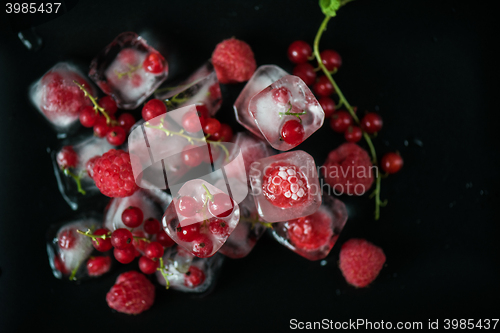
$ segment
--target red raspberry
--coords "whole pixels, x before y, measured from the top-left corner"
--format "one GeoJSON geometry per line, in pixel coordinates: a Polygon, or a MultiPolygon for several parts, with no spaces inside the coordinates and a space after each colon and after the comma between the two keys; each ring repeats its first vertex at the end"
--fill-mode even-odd
{"type": "Polygon", "coordinates": [[[88,275],[94,277],[100,276],[106,273],[110,270],[111,264],[111,258],[108,256],[95,256],[97,257],[93,257],[89,258],[86,265],[87,269],[88,275]]]}
{"type": "Polygon", "coordinates": [[[111,149],[100,157],[95,163],[93,170],[93,178],[101,193],[109,197],[126,197],[132,195],[138,188],[135,182],[132,170],[129,154],[121,150],[111,149]]]}
{"type": "Polygon", "coordinates": [[[331,226],[331,221],[327,215],[319,211],[317,211],[311,215],[292,220],[288,222],[288,234],[291,243],[299,249],[308,250],[316,250],[328,243],[333,233],[331,226]]]}
{"type": "Polygon", "coordinates": [[[115,284],[106,295],[106,300],[109,307],[123,313],[130,314],[138,314],[148,309],[153,305],[155,296],[155,286],[142,274],[135,271],[131,271],[119,275],[115,284]]]}
{"type": "Polygon", "coordinates": [[[382,249],[363,239],[351,239],[342,245],[340,253],[339,266],[347,282],[352,285],[360,288],[365,287],[371,283],[378,275],[386,260],[385,254],[382,249]]]}
{"type": "Polygon", "coordinates": [[[217,45],[212,55],[212,60],[219,82],[224,84],[248,81],[253,74],[256,68],[256,62],[252,50],[248,44],[235,38],[231,38],[223,41],[217,45]]]}
{"type": "Polygon", "coordinates": [[[197,286],[202,284],[205,280],[205,275],[203,271],[197,267],[195,266],[190,266],[188,272],[184,274],[184,285],[187,287],[193,288],[197,286]]]}
{"type": "Polygon", "coordinates": [[[86,162],[86,167],[87,173],[90,178],[93,178],[93,169],[97,160],[101,157],[99,156],[95,156],[91,158],[86,162]]]}
{"type": "Polygon", "coordinates": [[[303,204],[307,199],[309,189],[307,179],[303,173],[294,165],[282,165],[278,163],[274,163],[266,168],[262,184],[264,197],[274,205],[283,208],[289,208],[293,206],[297,206],[303,204]]]}
{"type": "Polygon", "coordinates": [[[341,192],[350,195],[362,195],[372,186],[374,179],[372,172],[372,164],[368,153],[363,149],[354,143],[344,143],[336,149],[330,152],[326,161],[321,170],[327,183],[332,187],[333,191],[337,193],[341,192]]]}

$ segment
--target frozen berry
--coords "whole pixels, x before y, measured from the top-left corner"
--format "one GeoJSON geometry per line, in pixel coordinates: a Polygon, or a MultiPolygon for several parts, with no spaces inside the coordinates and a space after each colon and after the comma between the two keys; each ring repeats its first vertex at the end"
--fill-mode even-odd
{"type": "Polygon", "coordinates": [[[193,197],[189,196],[182,196],[177,200],[177,204],[176,206],[178,213],[185,217],[191,217],[195,215],[197,211],[197,210],[201,208],[201,206],[193,197]]]}
{"type": "Polygon", "coordinates": [[[101,98],[100,98],[98,103],[100,107],[104,108],[106,112],[108,115],[112,115],[116,113],[117,109],[118,109],[117,104],[114,99],[110,96],[109,97],[108,95],[101,98]]]}
{"type": "Polygon", "coordinates": [[[145,256],[141,256],[139,259],[139,269],[145,274],[152,274],[156,272],[158,267],[159,267],[159,261],[153,260],[145,256]]]}
{"type": "Polygon", "coordinates": [[[328,97],[321,97],[318,101],[320,104],[325,114],[325,118],[328,118],[332,116],[335,111],[336,106],[334,100],[328,97]]]}
{"type": "Polygon", "coordinates": [[[158,99],[151,99],[151,100],[147,102],[144,106],[142,110],[142,116],[145,121],[148,121],[154,118],[166,113],[167,112],[167,108],[164,102],[158,99]]]}
{"type": "Polygon", "coordinates": [[[383,123],[381,116],[379,114],[371,112],[372,113],[367,113],[361,120],[361,128],[366,132],[369,134],[373,134],[380,131],[382,129],[383,123]]]}
{"type": "Polygon", "coordinates": [[[215,218],[211,219],[208,228],[210,233],[215,236],[222,238],[227,237],[229,234],[229,226],[227,222],[223,220],[215,218]]]}
{"type": "Polygon", "coordinates": [[[157,52],[150,52],[146,57],[142,65],[145,71],[154,74],[161,74],[164,70],[166,64],[165,60],[163,56],[157,52]]]}
{"type": "Polygon", "coordinates": [[[122,150],[111,149],[111,150],[102,155],[95,163],[93,171],[94,171],[93,179],[94,179],[96,185],[103,194],[109,197],[126,197],[132,195],[138,188],[135,181],[130,160],[130,155],[122,150]]]}
{"type": "Polygon", "coordinates": [[[75,230],[71,228],[67,228],[60,231],[57,236],[58,244],[61,249],[65,249],[67,250],[73,248],[76,243],[75,230]]]}
{"type": "Polygon", "coordinates": [[[192,224],[184,225],[182,228],[179,223],[179,225],[176,229],[177,236],[180,240],[188,242],[190,242],[200,235],[200,224],[202,223],[192,223],[192,220],[186,219],[185,219],[183,223],[190,223],[192,224]]]}
{"type": "Polygon", "coordinates": [[[212,198],[208,200],[208,211],[215,217],[225,217],[229,216],[232,212],[234,208],[234,203],[232,199],[228,195],[224,193],[216,193],[212,198]]]}
{"type": "Polygon", "coordinates": [[[263,194],[265,198],[275,206],[282,208],[289,208],[293,206],[298,206],[304,203],[307,199],[309,190],[308,187],[307,179],[303,173],[295,165],[282,165],[278,163],[274,163],[266,168],[263,178],[262,184],[263,194]]]}
{"type": "Polygon", "coordinates": [[[393,174],[396,173],[402,168],[403,164],[403,160],[399,153],[389,152],[384,155],[381,160],[381,166],[384,171],[389,174],[393,174]]]}
{"type": "Polygon", "coordinates": [[[316,95],[320,97],[326,97],[334,93],[334,88],[332,84],[326,76],[323,76],[319,77],[316,83],[314,83],[313,89],[316,95]]]}
{"type": "Polygon", "coordinates": [[[201,130],[202,128],[202,120],[204,121],[205,118],[198,116],[197,112],[191,111],[185,113],[182,118],[181,123],[183,127],[186,131],[191,133],[195,133],[201,130]]]}
{"type": "Polygon", "coordinates": [[[291,62],[297,64],[305,63],[309,60],[308,59],[312,54],[312,50],[310,45],[304,41],[298,40],[290,44],[289,48],[288,49],[288,57],[291,62]]]}
{"type": "Polygon", "coordinates": [[[342,64],[342,60],[340,56],[336,51],[332,50],[325,50],[320,53],[320,56],[323,64],[327,69],[327,70],[331,72],[332,71],[339,68],[342,64]]]}
{"type": "Polygon", "coordinates": [[[210,256],[211,256],[213,249],[213,244],[209,237],[207,235],[203,234],[199,234],[193,241],[193,245],[192,254],[200,258],[206,258],[210,256]]]}
{"type": "Polygon", "coordinates": [[[189,271],[184,274],[184,284],[185,286],[190,288],[194,288],[202,284],[205,280],[205,275],[203,271],[197,267],[195,266],[190,266],[188,270],[189,271]]]}
{"type": "Polygon", "coordinates": [[[69,273],[69,271],[65,265],[65,264],[61,257],[57,255],[53,258],[53,264],[55,269],[64,275],[68,275],[69,273]]]}
{"type": "Polygon", "coordinates": [[[78,162],[78,157],[72,146],[64,146],[58,153],[56,157],[57,163],[59,167],[59,168],[63,169],[70,168],[75,168],[78,162]]]}
{"type": "Polygon", "coordinates": [[[118,277],[115,284],[106,295],[106,300],[109,307],[123,313],[130,314],[138,314],[148,309],[153,305],[155,296],[155,287],[145,276],[135,271],[131,271],[122,274],[118,277]]]}
{"type": "Polygon", "coordinates": [[[327,215],[321,211],[317,211],[311,215],[292,220],[287,223],[288,236],[292,245],[293,245],[299,249],[306,250],[315,250],[319,249],[328,243],[332,236],[333,232],[331,228],[331,221],[327,215]]]}
{"type": "Polygon", "coordinates": [[[344,133],[346,141],[355,143],[360,141],[362,137],[362,131],[360,127],[356,126],[349,126],[344,133]]]}
{"type": "Polygon", "coordinates": [[[282,127],[281,132],[281,139],[288,144],[296,146],[303,142],[305,133],[304,128],[300,121],[295,119],[287,121],[282,127]]]}
{"type": "Polygon", "coordinates": [[[219,82],[223,84],[234,83],[248,81],[253,74],[256,68],[256,62],[252,50],[248,44],[240,40],[233,38],[222,41],[222,42],[217,45],[212,55],[212,62],[218,78],[219,82]]]}
{"type": "Polygon", "coordinates": [[[144,227],[143,225],[144,230],[146,233],[151,235],[159,233],[161,231],[161,227],[160,223],[157,219],[153,218],[148,218],[144,223],[144,227]]]}
{"type": "Polygon", "coordinates": [[[271,91],[273,101],[278,105],[284,106],[285,105],[289,103],[291,96],[290,90],[285,87],[279,87],[281,88],[276,88],[271,91]]]}
{"type": "Polygon", "coordinates": [[[331,127],[335,132],[340,133],[344,133],[347,129],[351,125],[353,121],[352,118],[348,112],[343,110],[339,110],[333,114],[330,120],[330,123],[331,127]]]}
{"type": "Polygon", "coordinates": [[[306,85],[310,86],[314,84],[316,77],[316,73],[313,66],[311,64],[307,63],[302,63],[294,67],[293,71],[293,75],[298,76],[306,85]]]}
{"type": "Polygon", "coordinates": [[[126,226],[130,228],[134,228],[139,227],[142,223],[144,218],[142,210],[139,207],[129,206],[122,213],[121,217],[122,221],[125,225],[126,226]]]}
{"type": "Polygon", "coordinates": [[[377,277],[383,266],[386,260],[385,254],[381,248],[363,239],[350,239],[342,245],[339,258],[339,267],[347,282],[352,285],[359,288],[366,287],[377,277]]]}
{"type": "Polygon", "coordinates": [[[106,273],[110,270],[111,266],[111,258],[108,256],[96,256],[94,257],[90,257],[87,261],[86,266],[88,275],[93,277],[97,277],[102,275],[106,273]]]}

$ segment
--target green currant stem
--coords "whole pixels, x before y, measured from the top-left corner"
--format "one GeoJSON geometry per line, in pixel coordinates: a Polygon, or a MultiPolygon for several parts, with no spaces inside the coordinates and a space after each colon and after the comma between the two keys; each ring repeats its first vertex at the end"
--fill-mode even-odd
{"type": "Polygon", "coordinates": [[[91,95],[85,88],[85,87],[74,80],[73,82],[84,92],[84,96],[89,98],[93,104],[94,106],[94,110],[97,112],[95,113],[100,112],[106,119],[106,123],[109,124],[117,124],[117,122],[111,119],[109,115],[106,113],[105,109],[98,104],[96,98],[91,95]]]}
{"type": "Polygon", "coordinates": [[[73,269],[69,278],[70,281],[75,281],[76,279],[75,277],[78,270],[82,262],[81,262],[73,269]]]}
{"type": "Polygon", "coordinates": [[[172,275],[173,274],[168,274],[164,264],[163,258],[161,257],[159,258],[160,264],[160,266],[156,269],[161,273],[164,278],[166,282],[166,289],[169,289],[170,285],[170,283],[168,279],[168,275],[172,275]]]}
{"type": "Polygon", "coordinates": [[[254,229],[257,223],[263,225],[264,227],[272,229],[272,223],[262,221],[257,217],[253,218],[247,217],[240,217],[240,220],[244,222],[247,222],[252,224],[251,229],[254,229]]]}
{"type": "Polygon", "coordinates": [[[78,191],[80,193],[83,195],[86,195],[86,191],[84,190],[83,189],[81,185],[81,176],[77,175],[76,175],[69,170],[68,168],[64,168],[63,171],[63,173],[67,176],[72,177],[75,181],[77,185],[78,191]]]}
{"type": "Polygon", "coordinates": [[[111,237],[111,232],[106,233],[108,234],[98,235],[92,234],[92,233],[91,229],[89,229],[86,231],[77,230],[77,233],[84,235],[88,237],[92,238],[92,240],[96,242],[97,245],[99,245],[99,243],[98,239],[107,239],[111,237]]]}
{"type": "MultiPolygon", "coordinates": [[[[360,121],[353,109],[334,80],[331,73],[327,69],[323,63],[319,51],[319,43],[322,35],[326,28],[331,16],[326,15],[314,39],[313,51],[319,66],[332,84],[336,93],[339,97],[339,105],[344,105],[357,124],[360,125],[360,121]]],[[[380,209],[381,203],[380,196],[381,178],[377,172],[376,187],[374,192],[375,194],[375,220],[378,220],[380,216],[380,209]]],[[[363,131],[363,136],[369,147],[372,158],[372,163],[377,166],[377,155],[371,139],[367,133],[363,131]]],[[[353,0],[343,0],[341,5],[343,5],[353,0]]]]}
{"type": "Polygon", "coordinates": [[[188,135],[184,134],[184,130],[181,130],[178,132],[171,131],[164,128],[163,123],[158,126],[153,126],[149,124],[150,123],[146,121],[145,126],[149,128],[156,129],[163,131],[167,136],[179,136],[185,138],[191,144],[195,143],[194,142],[194,141],[201,142],[205,142],[219,147],[224,151],[226,155],[226,160],[229,156],[229,152],[227,148],[219,141],[207,140],[207,137],[199,138],[192,137],[188,135]]]}
{"type": "Polygon", "coordinates": [[[213,201],[213,196],[209,191],[205,184],[202,185],[202,186],[206,192],[207,193],[207,197],[212,203],[213,201]]]}
{"type": "Polygon", "coordinates": [[[144,237],[134,236],[133,235],[134,240],[143,241],[147,242],[148,243],[152,242],[148,239],[144,237]]]}
{"type": "Polygon", "coordinates": [[[113,72],[117,75],[118,79],[120,79],[124,76],[126,75],[129,78],[131,78],[132,73],[136,71],[136,70],[141,68],[142,66],[142,64],[136,65],[138,66],[133,66],[129,64],[128,63],[129,70],[126,72],[120,72],[116,70],[113,72]]]}
{"type": "Polygon", "coordinates": [[[187,101],[189,99],[186,97],[181,98],[180,95],[182,93],[178,93],[180,94],[175,95],[169,99],[165,100],[164,102],[169,110],[174,108],[182,103],[187,101]]]}

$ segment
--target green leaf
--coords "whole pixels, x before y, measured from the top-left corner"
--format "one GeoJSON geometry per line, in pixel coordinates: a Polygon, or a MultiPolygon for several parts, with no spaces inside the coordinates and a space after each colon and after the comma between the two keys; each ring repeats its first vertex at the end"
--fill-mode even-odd
{"type": "Polygon", "coordinates": [[[339,0],[320,0],[319,3],[320,6],[322,11],[325,15],[333,17],[336,16],[336,12],[339,8],[341,5],[341,1],[339,0]]]}

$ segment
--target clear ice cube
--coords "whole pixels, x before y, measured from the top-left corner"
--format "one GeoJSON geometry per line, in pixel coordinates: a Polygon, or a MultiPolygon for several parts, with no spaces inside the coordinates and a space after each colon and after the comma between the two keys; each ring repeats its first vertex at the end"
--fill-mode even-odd
{"type": "Polygon", "coordinates": [[[286,75],[268,86],[251,98],[248,107],[250,113],[262,134],[272,147],[281,151],[286,151],[295,147],[305,140],[322,126],[325,117],[324,112],[318,101],[308,87],[299,77],[291,75],[286,75]],[[281,134],[284,126],[290,121],[299,122],[302,126],[304,133],[302,141],[298,143],[291,144],[284,141],[281,134]]]}
{"type": "Polygon", "coordinates": [[[79,70],[73,65],[65,62],[61,62],[52,67],[43,77],[31,85],[29,93],[30,99],[33,104],[58,132],[67,132],[71,130],[72,126],[79,122],[79,115],[80,111],[83,106],[92,105],[91,101],[85,97],[83,91],[72,81],[76,81],[80,84],[86,86],[89,92],[96,96],[96,90],[79,70]]]}
{"type": "Polygon", "coordinates": [[[347,211],[345,205],[339,200],[327,194],[324,194],[322,205],[317,211],[310,215],[289,221],[274,224],[272,234],[277,241],[298,254],[310,260],[319,260],[327,257],[337,240],[339,235],[344,227],[348,217],[347,211]]]}
{"type": "Polygon", "coordinates": [[[92,61],[90,67],[89,75],[94,82],[107,94],[112,96],[120,109],[134,109],[147,99],[161,84],[167,77],[168,73],[168,63],[160,56],[159,62],[163,66],[163,70],[157,73],[145,70],[143,64],[148,55],[155,54],[159,54],[159,52],[149,45],[143,38],[132,32],[125,32],[116,37],[114,41],[103,49],[92,61]]]}
{"type": "Polygon", "coordinates": [[[222,97],[219,82],[212,64],[209,61],[202,66],[186,80],[182,82],[177,86],[173,87],[168,87],[157,89],[155,93],[155,98],[162,100],[165,100],[168,110],[173,110],[187,105],[196,104],[202,104],[206,106],[210,116],[214,116],[219,109],[222,103],[222,97]]]}
{"type": "Polygon", "coordinates": [[[251,165],[250,176],[250,182],[255,202],[259,216],[264,220],[268,222],[281,222],[309,215],[315,212],[321,204],[321,189],[319,185],[317,172],[315,163],[312,156],[303,151],[292,151],[261,159],[255,162],[251,165]]]}
{"type": "Polygon", "coordinates": [[[247,83],[241,92],[233,105],[237,121],[255,135],[263,139],[265,139],[257,125],[254,117],[250,114],[249,106],[251,99],[257,94],[270,85],[288,74],[288,73],[279,67],[274,65],[264,65],[257,68],[251,79],[247,83]]]}

